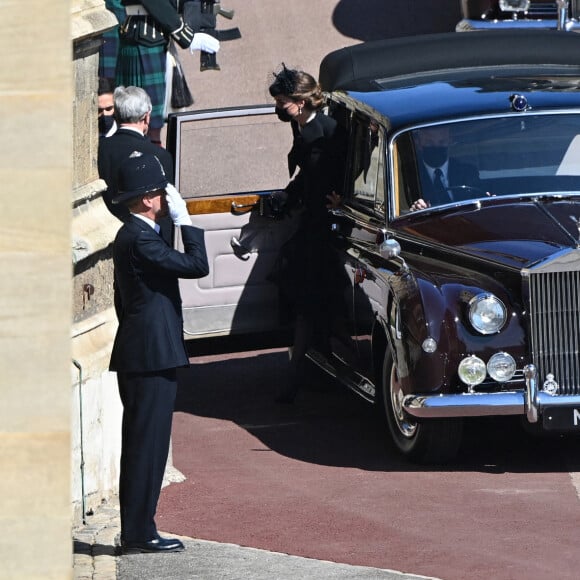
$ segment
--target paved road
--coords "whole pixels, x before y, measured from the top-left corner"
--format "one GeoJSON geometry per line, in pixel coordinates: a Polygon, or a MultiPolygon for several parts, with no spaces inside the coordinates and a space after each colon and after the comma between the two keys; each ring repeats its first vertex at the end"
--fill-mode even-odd
{"type": "MultiPolygon", "coordinates": [[[[451,580],[476,579],[516,580],[577,579],[580,563],[577,536],[580,525],[578,441],[565,440],[539,441],[527,438],[508,420],[478,421],[469,428],[456,465],[448,468],[422,469],[403,461],[385,439],[384,430],[371,409],[348,392],[303,393],[294,407],[280,407],[273,403],[273,391],[285,373],[286,352],[282,349],[193,357],[193,367],[181,376],[173,442],[174,463],[188,478],[163,490],[157,522],[162,530],[202,540],[224,542],[322,560],[396,570],[451,580]]],[[[223,6],[237,10],[231,23],[220,18],[220,27],[239,26],[244,38],[224,44],[218,58],[222,71],[199,73],[197,55],[181,54],[198,109],[268,102],[267,89],[272,72],[282,62],[317,73],[320,58],[334,48],[380,37],[451,30],[459,17],[459,0],[340,0],[301,0],[290,3],[260,0],[223,0],[223,6]]]]}
{"type": "Polygon", "coordinates": [[[510,420],[479,421],[470,427],[456,464],[447,468],[420,468],[401,459],[386,439],[383,427],[369,407],[349,392],[338,390],[323,393],[303,392],[294,406],[279,406],[272,402],[276,386],[284,375],[286,352],[282,349],[192,358],[193,367],[181,376],[173,442],[174,464],[188,477],[186,481],[163,490],[158,520],[162,530],[200,539],[230,543],[317,559],[396,570],[447,579],[577,579],[580,562],[577,539],[580,520],[578,440],[537,441],[529,438],[510,420]]]}
{"type": "Polygon", "coordinates": [[[273,72],[284,62],[289,66],[300,67],[317,76],[319,64],[324,55],[332,50],[367,40],[415,34],[452,31],[460,17],[459,0],[388,0],[297,0],[290,2],[271,0],[222,0],[222,6],[236,10],[232,21],[218,17],[218,29],[225,29],[238,26],[242,35],[241,39],[223,43],[217,58],[222,71],[199,71],[199,55],[181,51],[181,58],[195,101],[192,110],[241,105],[252,105],[271,101],[267,91],[273,72]]]}

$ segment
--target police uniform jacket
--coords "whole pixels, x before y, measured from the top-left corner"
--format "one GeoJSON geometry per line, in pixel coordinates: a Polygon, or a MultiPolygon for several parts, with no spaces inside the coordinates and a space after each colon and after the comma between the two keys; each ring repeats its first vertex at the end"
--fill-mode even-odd
{"type": "Polygon", "coordinates": [[[178,278],[201,278],[209,273],[203,230],[190,226],[181,226],[184,252],[172,249],[155,231],[151,226],[132,214],[118,232],[113,247],[115,306],[119,324],[114,343],[110,364],[111,371],[144,373],[163,370],[187,365],[188,361],[183,338],[183,325],[178,278]]]}

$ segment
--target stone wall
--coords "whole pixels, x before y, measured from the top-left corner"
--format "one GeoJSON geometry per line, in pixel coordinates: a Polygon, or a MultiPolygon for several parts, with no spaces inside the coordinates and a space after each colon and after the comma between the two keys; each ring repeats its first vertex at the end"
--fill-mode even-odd
{"type": "Polygon", "coordinates": [[[72,578],[70,481],[71,467],[71,407],[70,384],[71,350],[71,258],[70,239],[72,164],[72,119],[73,85],[70,42],[71,6],[69,0],[28,0],[24,8],[22,2],[0,2],[2,66],[0,70],[0,189],[3,223],[0,238],[0,294],[2,298],[2,322],[0,326],[1,395],[0,414],[0,575],[4,579],[57,579],[72,578]]]}
{"type": "Polygon", "coordinates": [[[120,439],[121,406],[117,389],[116,376],[107,370],[112,343],[117,325],[113,305],[111,243],[121,223],[109,213],[101,197],[105,184],[98,179],[97,164],[98,137],[97,116],[98,54],[102,33],[117,23],[114,16],[106,10],[102,0],[74,0],[72,6],[73,81],[74,85],[73,124],[72,233],[72,356],[71,373],[72,395],[71,403],[72,421],[72,495],[74,522],[79,524],[85,514],[117,492],[120,439]]]}
{"type": "MultiPolygon", "coordinates": [[[[121,431],[122,409],[117,387],[116,374],[107,371],[117,323],[113,302],[112,242],[121,224],[107,209],[101,196],[106,184],[98,178],[97,164],[98,142],[97,103],[98,73],[98,54],[102,34],[116,23],[114,16],[106,10],[102,0],[73,0],[72,5],[73,88],[74,92],[72,123],[73,144],[72,205],[72,301],[71,412],[72,488],[71,492],[74,524],[80,524],[86,514],[118,492],[119,462],[121,447],[121,431]]],[[[170,453],[165,478],[167,482],[182,480],[182,475],[173,467],[170,453]]]]}

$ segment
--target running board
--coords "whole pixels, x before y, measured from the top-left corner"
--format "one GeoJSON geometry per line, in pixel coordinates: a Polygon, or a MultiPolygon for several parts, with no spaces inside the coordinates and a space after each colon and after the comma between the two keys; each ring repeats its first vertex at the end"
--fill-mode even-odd
{"type": "Polygon", "coordinates": [[[355,371],[343,360],[333,352],[330,359],[318,352],[312,349],[307,352],[307,357],[322,370],[335,378],[370,403],[374,403],[376,391],[374,383],[366,377],[355,371]]]}

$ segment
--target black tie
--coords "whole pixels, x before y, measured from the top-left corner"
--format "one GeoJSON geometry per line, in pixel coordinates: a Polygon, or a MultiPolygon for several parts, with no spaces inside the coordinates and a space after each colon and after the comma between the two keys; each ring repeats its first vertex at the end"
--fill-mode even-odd
{"type": "Polygon", "coordinates": [[[453,201],[454,199],[451,193],[445,186],[443,182],[443,173],[441,168],[436,168],[434,172],[434,178],[433,182],[436,191],[442,195],[442,199],[449,200],[453,201]]]}
{"type": "Polygon", "coordinates": [[[436,168],[434,172],[434,179],[433,181],[436,191],[443,193],[445,193],[446,189],[444,185],[442,177],[443,177],[443,174],[441,169],[440,168],[436,168]]]}

